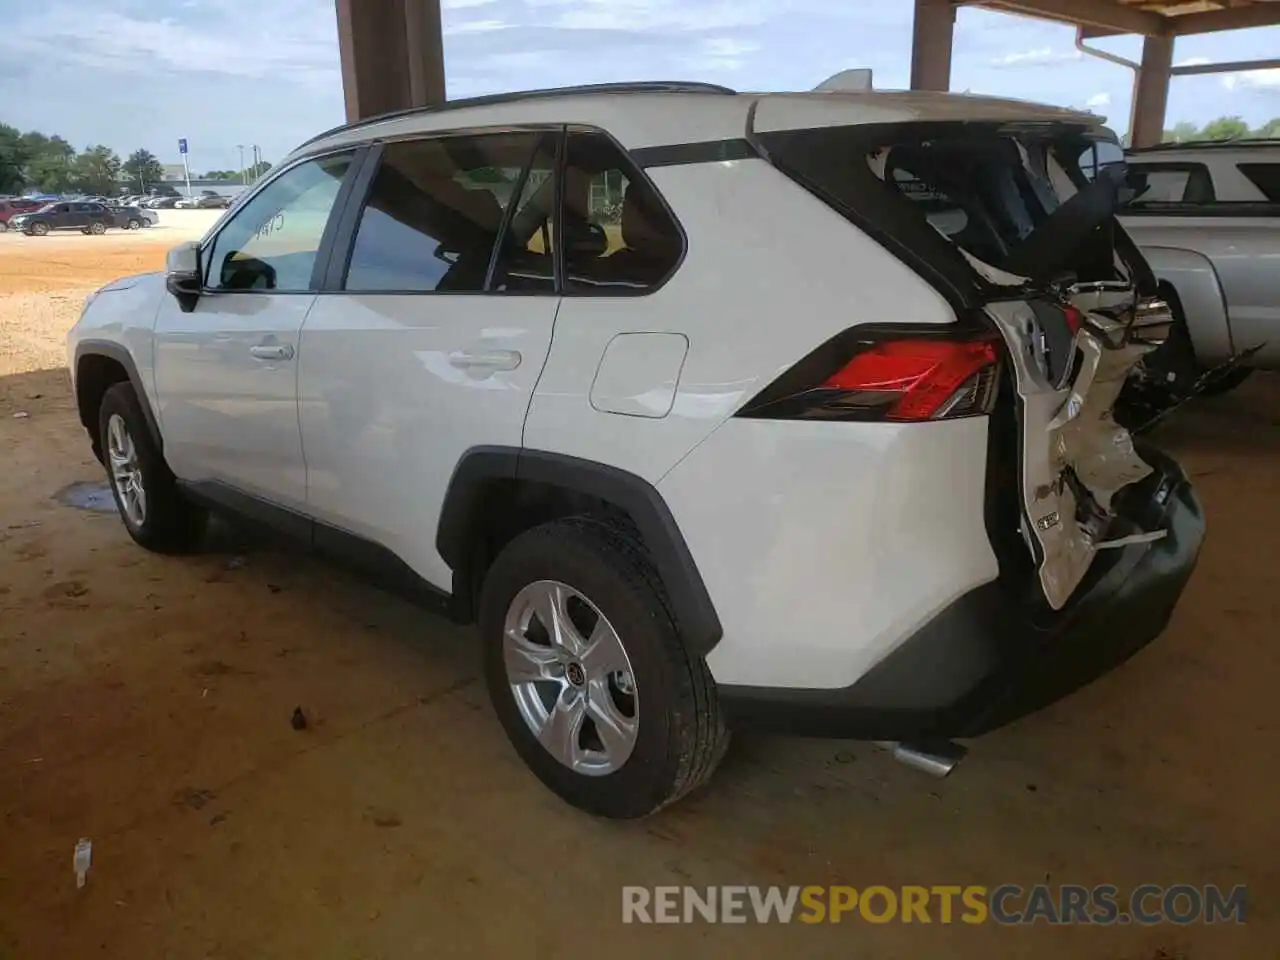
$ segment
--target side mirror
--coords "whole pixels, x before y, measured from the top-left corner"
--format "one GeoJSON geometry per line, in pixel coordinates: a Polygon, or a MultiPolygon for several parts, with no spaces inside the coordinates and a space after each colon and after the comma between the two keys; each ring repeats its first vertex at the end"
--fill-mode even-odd
{"type": "Polygon", "coordinates": [[[202,275],[200,259],[200,245],[196,242],[187,242],[169,250],[166,260],[166,288],[178,301],[183,312],[191,312],[199,296],[202,284],[202,275]]]}

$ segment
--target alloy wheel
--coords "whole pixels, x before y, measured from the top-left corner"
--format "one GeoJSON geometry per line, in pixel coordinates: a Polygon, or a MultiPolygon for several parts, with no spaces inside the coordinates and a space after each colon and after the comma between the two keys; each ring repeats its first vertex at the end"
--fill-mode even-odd
{"type": "Polygon", "coordinates": [[[504,623],[503,656],[507,680],[520,715],[542,747],[566,767],[586,776],[602,776],[615,772],[624,765],[635,747],[639,724],[639,701],[630,661],[618,632],[593,602],[576,589],[557,581],[541,580],[526,585],[511,601],[504,623]]]}
{"type": "Polygon", "coordinates": [[[123,418],[117,414],[112,414],[108,420],[107,433],[107,452],[112,481],[117,493],[121,508],[127,522],[135,529],[140,528],[146,519],[147,499],[142,471],[138,459],[136,445],[123,418]]]}

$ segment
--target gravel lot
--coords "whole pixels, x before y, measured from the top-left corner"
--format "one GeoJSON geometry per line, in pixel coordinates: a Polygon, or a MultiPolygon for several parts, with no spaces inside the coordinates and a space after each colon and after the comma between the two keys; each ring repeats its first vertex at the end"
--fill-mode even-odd
{"type": "Polygon", "coordinates": [[[224,532],[198,557],[157,558],[134,547],[115,518],[65,507],[54,496],[69,483],[101,479],[69,397],[61,340],[89,290],[118,275],[161,267],[167,245],[204,228],[171,222],[150,231],[47,238],[0,237],[0,550],[0,958],[144,957],[295,958],[506,956],[561,958],[581,949],[613,956],[1063,958],[1270,958],[1280,943],[1280,832],[1276,818],[1280,607],[1280,382],[1268,376],[1179,416],[1163,433],[1197,479],[1211,528],[1200,566],[1167,634],[1122,669],[1050,710],[983,739],[952,778],[939,783],[895,764],[869,744],[740,737],[712,789],[644,823],[596,823],[562,806],[525,773],[488,712],[471,635],[281,548],[224,532]],[[1251,903],[1245,927],[999,928],[862,922],[801,928],[621,927],[622,884],[1029,884],[1248,883],[1251,903]],[[89,886],[75,889],[71,850],[80,836],[94,842],[89,886]],[[310,717],[304,732],[289,725],[296,705],[310,717]]]}

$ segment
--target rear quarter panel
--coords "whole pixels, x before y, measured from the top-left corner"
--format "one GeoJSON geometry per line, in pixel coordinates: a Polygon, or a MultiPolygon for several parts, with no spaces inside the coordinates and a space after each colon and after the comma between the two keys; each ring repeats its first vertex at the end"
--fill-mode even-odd
{"type": "Polygon", "coordinates": [[[686,258],[671,279],[653,294],[628,298],[564,298],[557,316],[552,349],[529,411],[524,438],[525,446],[609,463],[655,482],[775,377],[839,331],[864,322],[948,323],[955,317],[940,295],[869,237],[764,161],[749,159],[655,169],[651,176],[672,207],[687,236],[686,258]],[[590,398],[593,381],[610,341],[626,333],[675,333],[689,341],[670,412],[664,417],[631,416],[595,409],[590,398]]]}
{"type": "Polygon", "coordinates": [[[1169,281],[1179,293],[1198,358],[1205,364],[1220,363],[1239,351],[1267,342],[1252,361],[1257,365],[1280,369],[1280,217],[1232,217],[1126,216],[1122,222],[1147,257],[1158,277],[1169,281]]]}

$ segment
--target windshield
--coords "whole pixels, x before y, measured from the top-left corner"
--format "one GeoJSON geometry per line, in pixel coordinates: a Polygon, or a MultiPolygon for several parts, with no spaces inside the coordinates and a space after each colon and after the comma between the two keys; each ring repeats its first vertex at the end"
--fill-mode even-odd
{"type": "Polygon", "coordinates": [[[1117,279],[1110,238],[1115,204],[1114,185],[1122,174],[1108,162],[1118,150],[1111,141],[1101,164],[1095,146],[1100,132],[1058,122],[1007,126],[979,123],[923,122],[886,125],[855,125],[767,133],[760,136],[775,163],[911,263],[921,261],[951,287],[969,291],[988,283],[1017,282],[1021,276],[1043,281],[1067,272],[1076,280],[1117,279]],[[1089,172],[1082,171],[1081,160],[1089,161],[1089,172]],[[1101,242],[1087,247],[1094,234],[1101,242]]]}
{"type": "Polygon", "coordinates": [[[35,212],[44,213],[51,213],[56,211],[58,204],[56,203],[47,203],[42,206],[35,212]]]}

